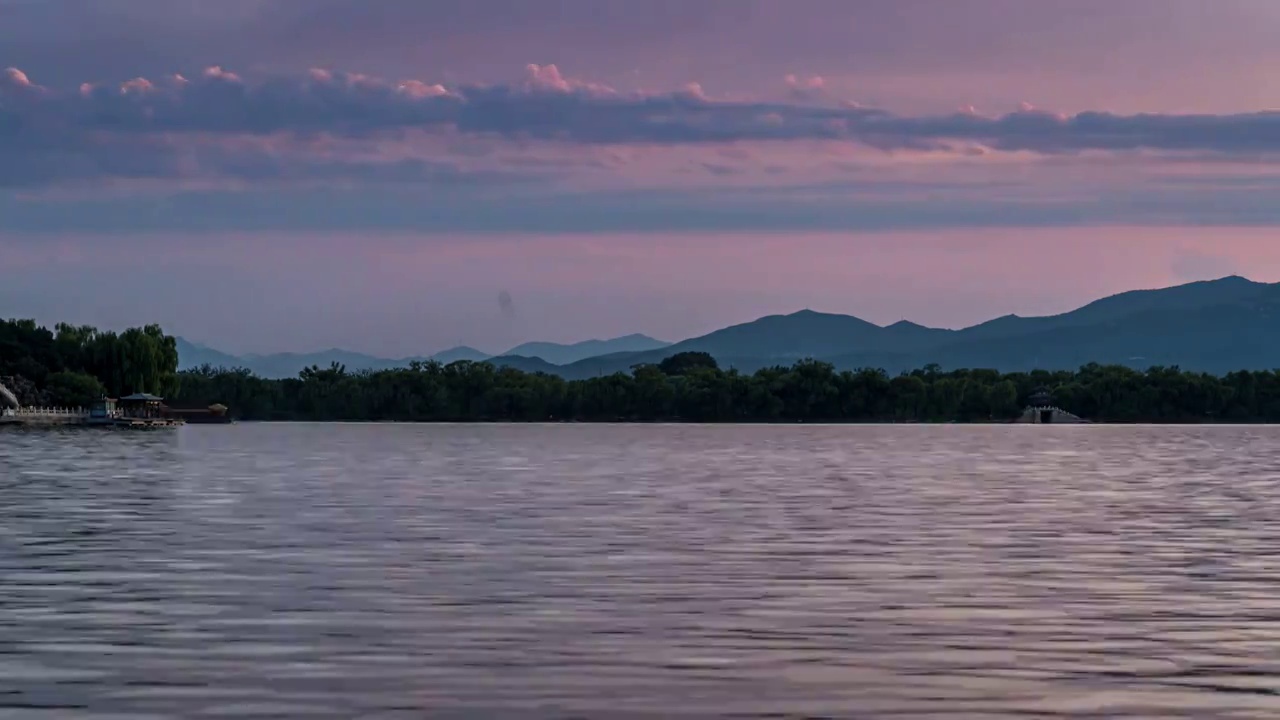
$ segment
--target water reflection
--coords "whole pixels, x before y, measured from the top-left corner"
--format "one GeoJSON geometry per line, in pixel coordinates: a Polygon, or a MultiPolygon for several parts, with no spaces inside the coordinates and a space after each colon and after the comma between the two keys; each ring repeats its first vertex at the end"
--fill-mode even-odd
{"type": "Polygon", "coordinates": [[[0,715],[67,717],[1093,717],[1263,718],[1280,713],[1280,605],[1274,598],[1280,431],[1267,428],[384,426],[190,426],[174,433],[2,433],[0,446],[0,715]]]}

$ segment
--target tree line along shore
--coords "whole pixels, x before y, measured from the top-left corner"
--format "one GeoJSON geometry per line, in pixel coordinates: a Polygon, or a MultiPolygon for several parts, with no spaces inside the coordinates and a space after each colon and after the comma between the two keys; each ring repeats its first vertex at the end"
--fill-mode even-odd
{"type": "Polygon", "coordinates": [[[710,354],[688,352],[607,376],[578,380],[496,366],[487,362],[413,363],[406,368],[352,373],[341,366],[307,368],[294,379],[264,379],[242,369],[205,367],[180,371],[175,339],[153,324],[116,333],[83,326],[59,325],[50,330],[29,320],[0,321],[0,379],[30,405],[83,406],[100,397],[143,392],[164,396],[172,407],[228,406],[237,419],[272,421],[373,421],[656,422],[1000,422],[1015,419],[1039,388],[1050,390],[1054,405],[1095,422],[1280,422],[1280,371],[1242,371],[1219,376],[1160,366],[1141,371],[1122,366],[1090,364],[1078,369],[1005,373],[981,369],[945,371],[933,365],[892,377],[880,369],[839,370],[827,363],[807,360],[746,374],[719,367],[710,354]]]}

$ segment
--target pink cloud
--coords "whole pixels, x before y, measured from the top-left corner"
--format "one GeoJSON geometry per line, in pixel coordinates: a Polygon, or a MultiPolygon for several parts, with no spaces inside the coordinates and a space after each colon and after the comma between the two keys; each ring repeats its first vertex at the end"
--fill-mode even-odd
{"type": "Polygon", "coordinates": [[[28,88],[33,86],[28,76],[21,70],[15,67],[8,67],[0,77],[6,85],[12,88],[28,88]]]}
{"type": "Polygon", "coordinates": [[[147,79],[139,77],[123,83],[120,87],[122,93],[145,93],[154,90],[155,86],[147,79]]]}
{"type": "Polygon", "coordinates": [[[789,97],[798,101],[820,100],[827,97],[827,85],[825,79],[821,76],[799,77],[793,74],[787,74],[783,80],[788,88],[789,97]]]}
{"type": "Polygon", "coordinates": [[[225,70],[219,66],[210,66],[205,69],[202,74],[204,78],[234,83],[241,83],[241,78],[236,74],[225,70]]]}
{"type": "Polygon", "coordinates": [[[820,76],[813,76],[806,78],[800,78],[793,74],[790,74],[785,77],[785,81],[788,86],[794,89],[813,90],[821,89],[825,87],[825,80],[820,76]]]}
{"type": "Polygon", "coordinates": [[[617,94],[614,89],[606,85],[566,77],[562,75],[559,69],[555,64],[541,65],[530,63],[525,67],[525,78],[522,88],[528,92],[551,92],[564,94],[575,93],[582,93],[591,95],[606,96],[617,94]]]}
{"type": "Polygon", "coordinates": [[[399,83],[396,87],[398,91],[414,99],[424,99],[449,95],[449,91],[441,84],[429,84],[415,80],[410,80],[399,83]]]}

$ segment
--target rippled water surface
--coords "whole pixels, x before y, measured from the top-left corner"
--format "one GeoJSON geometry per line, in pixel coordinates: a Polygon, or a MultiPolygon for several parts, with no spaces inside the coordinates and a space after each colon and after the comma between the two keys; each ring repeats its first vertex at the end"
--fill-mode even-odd
{"type": "Polygon", "coordinates": [[[160,717],[457,718],[772,717],[931,718],[1076,717],[1280,718],[1280,428],[1002,427],[399,426],[243,425],[148,433],[0,432],[0,718],[160,717]]]}

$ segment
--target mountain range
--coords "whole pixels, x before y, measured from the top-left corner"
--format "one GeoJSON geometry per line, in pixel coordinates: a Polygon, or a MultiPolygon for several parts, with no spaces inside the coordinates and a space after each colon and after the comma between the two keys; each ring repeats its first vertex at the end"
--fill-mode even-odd
{"type": "MultiPolygon", "coordinates": [[[[349,371],[380,370],[406,366],[415,361],[436,361],[446,364],[458,361],[484,361],[496,357],[472,347],[458,346],[431,355],[389,359],[336,348],[308,353],[284,353],[233,355],[178,337],[177,342],[181,369],[185,370],[207,365],[217,368],[245,368],[264,378],[296,377],[302,369],[312,366],[327,367],[336,362],[346,367],[349,371]]],[[[671,344],[640,334],[634,334],[607,340],[594,339],[570,344],[543,342],[524,343],[499,356],[541,358],[551,365],[567,364],[600,355],[658,350],[671,344]]]]}
{"type": "MultiPolygon", "coordinates": [[[[457,348],[433,357],[443,362],[459,359],[482,360],[527,371],[547,372],[574,379],[628,371],[637,364],[654,363],[681,351],[709,352],[724,366],[747,372],[808,358],[830,362],[839,369],[879,367],[893,374],[935,363],[943,368],[990,368],[1007,372],[1036,369],[1074,369],[1091,362],[1144,368],[1160,365],[1221,374],[1236,370],[1280,368],[1280,284],[1259,283],[1237,276],[1159,289],[1131,291],[1107,297],[1060,315],[1033,317],[1008,315],[959,330],[932,328],[905,321],[883,327],[852,316],[806,310],[786,315],[772,315],[672,344],[637,335],[575,344],[529,343],[492,357],[470,348],[457,348]]],[[[205,364],[247,368],[267,377],[293,376],[306,365],[339,362],[351,369],[378,369],[405,365],[414,358],[390,360],[337,350],[302,355],[290,354],[236,357],[179,340],[182,368],[205,364]]]]}

